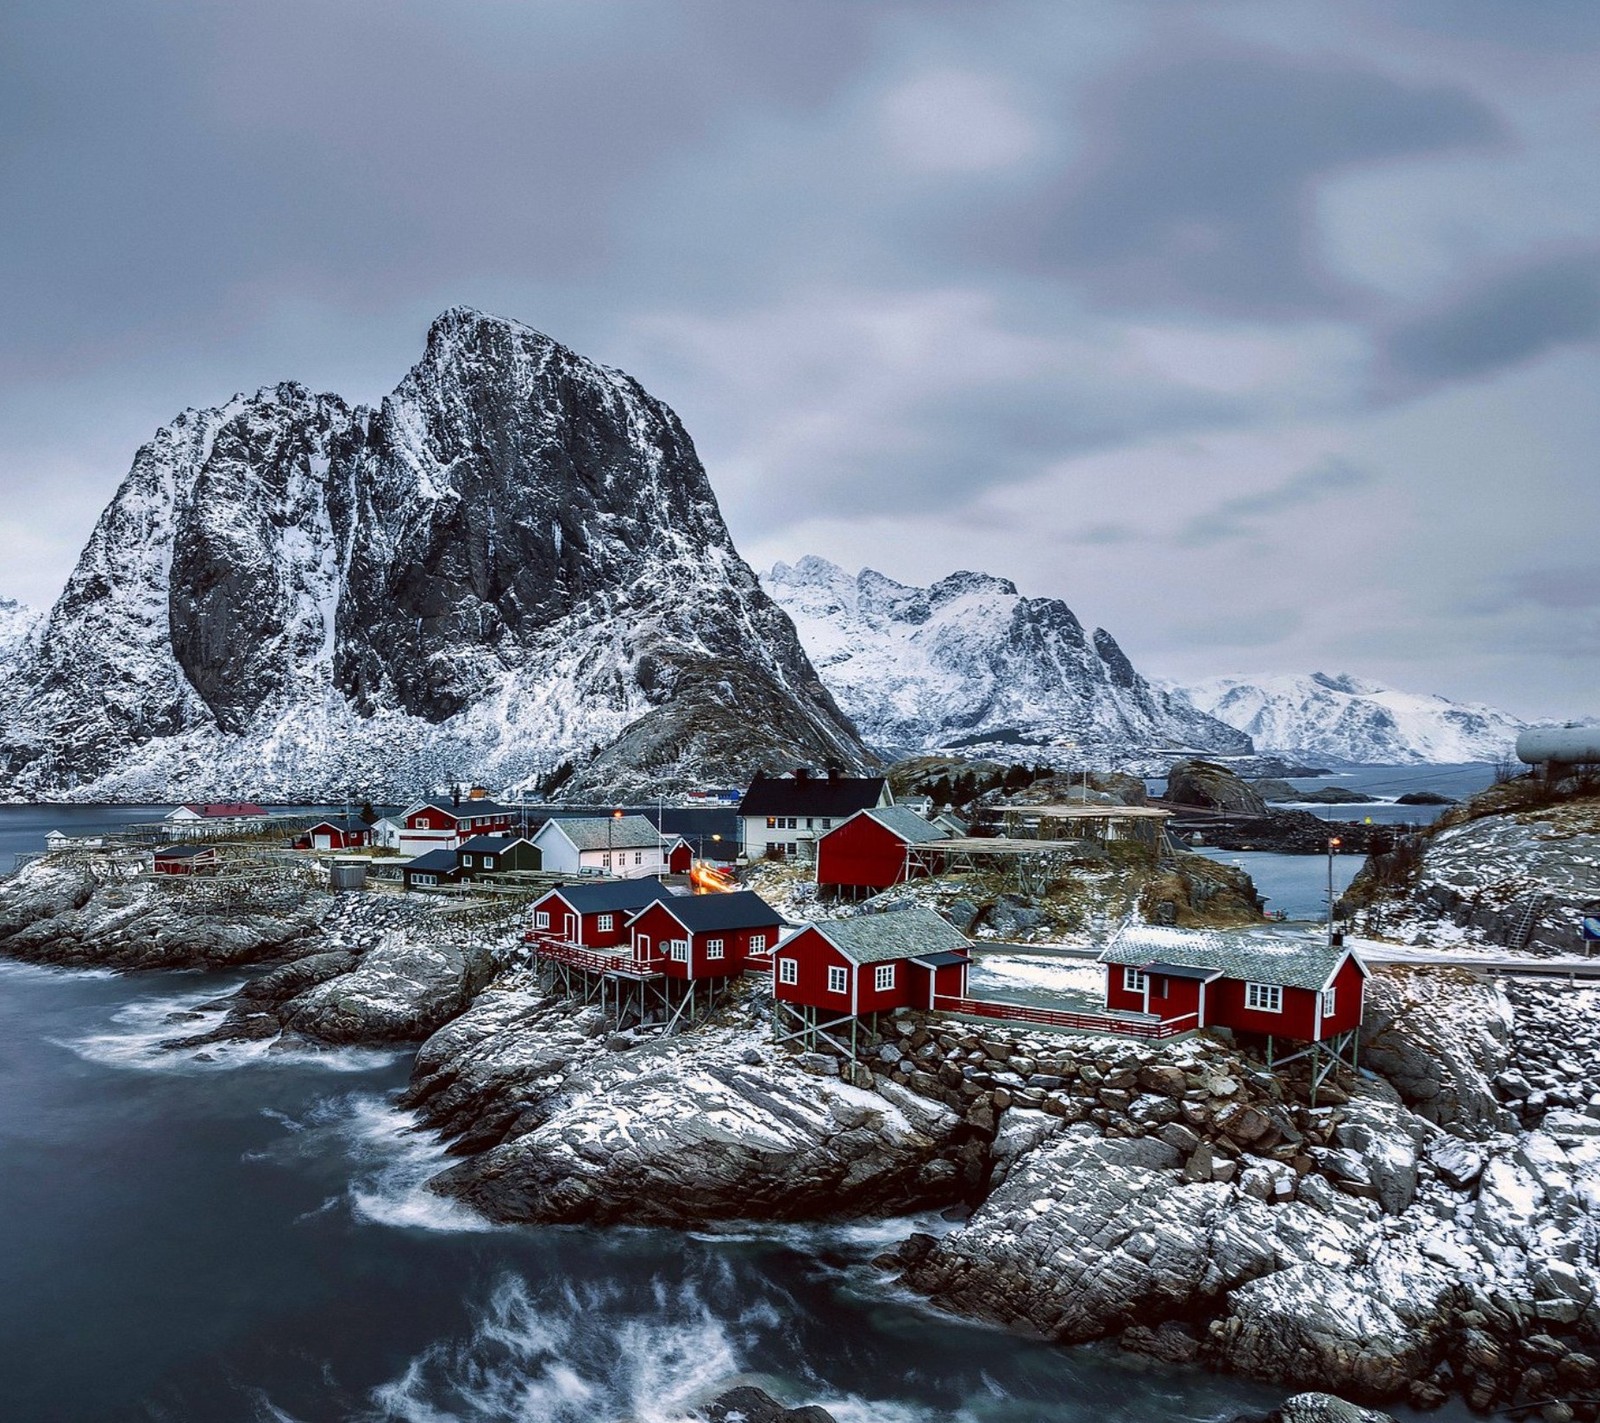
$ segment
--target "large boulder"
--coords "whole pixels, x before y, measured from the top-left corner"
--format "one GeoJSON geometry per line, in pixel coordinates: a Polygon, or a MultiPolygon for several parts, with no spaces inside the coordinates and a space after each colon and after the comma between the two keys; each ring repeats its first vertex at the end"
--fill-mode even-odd
{"type": "Polygon", "coordinates": [[[1184,760],[1176,763],[1169,770],[1165,799],[1172,803],[1252,816],[1268,815],[1268,805],[1254,789],[1226,767],[1204,760],[1184,760]]]}

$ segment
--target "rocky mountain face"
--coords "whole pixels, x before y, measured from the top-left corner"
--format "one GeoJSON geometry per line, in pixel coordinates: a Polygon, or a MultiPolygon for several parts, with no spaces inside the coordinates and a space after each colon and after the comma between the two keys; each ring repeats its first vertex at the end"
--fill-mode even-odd
{"type": "Polygon", "coordinates": [[[1486,762],[1510,757],[1517,734],[1528,724],[1510,714],[1479,704],[1457,703],[1436,695],[1407,693],[1350,676],[1318,672],[1304,675],[1226,676],[1168,690],[1197,709],[1250,735],[1259,750],[1286,753],[1304,759],[1364,764],[1409,764],[1486,762]]]}
{"type": "Polygon", "coordinates": [[[938,749],[976,749],[1013,759],[1045,754],[1054,744],[1073,743],[1075,756],[1108,761],[1158,748],[1183,747],[1230,754],[1251,750],[1248,737],[1147,682],[1107,631],[1086,629],[1060,599],[1024,597],[1005,579],[974,572],[957,572],[927,588],[908,587],[867,568],[854,577],[829,561],[810,555],[792,566],[780,562],[762,579],[767,590],[795,621],[800,637],[828,688],[870,744],[902,754],[938,749]]]}
{"type": "Polygon", "coordinates": [[[635,794],[708,779],[737,782],[758,768],[803,762],[861,768],[864,748],[817,678],[790,625],[734,549],[703,468],[677,416],[627,376],[594,364],[527,326],[456,308],[433,323],[422,359],[375,411],[289,383],[180,416],[142,448],[0,702],[0,785],[14,793],[116,798],[399,796],[455,778],[530,783],[569,763],[571,793],[635,794]]]}
{"type": "Polygon", "coordinates": [[[36,610],[15,600],[0,598],[0,673],[12,665],[23,655],[31,641],[41,617],[36,610]]]}

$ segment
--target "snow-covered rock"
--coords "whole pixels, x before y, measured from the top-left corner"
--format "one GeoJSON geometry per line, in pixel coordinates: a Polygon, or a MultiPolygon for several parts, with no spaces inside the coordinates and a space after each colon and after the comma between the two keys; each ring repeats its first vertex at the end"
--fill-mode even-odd
{"type": "Polygon", "coordinates": [[[805,763],[862,766],[862,746],[817,678],[786,619],[736,552],[692,443],[674,413],[623,374],[592,363],[529,327],[456,308],[433,323],[423,358],[376,411],[289,383],[180,416],[143,447],[84,550],[65,590],[0,690],[0,788],[19,794],[124,799],[402,797],[456,778],[523,784],[575,762],[571,791],[636,792],[706,779],[735,783],[755,769],[805,763]]]}
{"type": "Polygon", "coordinates": [[[1221,676],[1185,685],[1162,684],[1175,697],[1250,736],[1257,749],[1313,761],[1379,764],[1409,764],[1487,762],[1509,758],[1517,735],[1528,724],[1510,714],[1480,704],[1455,702],[1438,695],[1404,692],[1345,674],[1310,673],[1221,676]]]}
{"type": "Polygon", "coordinates": [[[1172,747],[1248,752],[1248,739],[1154,687],[1137,672],[1110,634],[1098,628],[1090,634],[1061,599],[1025,597],[1005,578],[959,571],[927,588],[908,587],[868,568],[853,576],[825,559],[808,555],[793,565],[779,563],[763,576],[764,587],[795,621],[801,640],[829,689],[871,745],[900,752],[983,747],[997,754],[1040,754],[1061,743],[1073,744],[1077,763],[1172,747]]]}
{"type": "Polygon", "coordinates": [[[36,609],[11,599],[0,598],[0,673],[5,673],[18,661],[31,643],[41,621],[41,616],[36,609]]]}

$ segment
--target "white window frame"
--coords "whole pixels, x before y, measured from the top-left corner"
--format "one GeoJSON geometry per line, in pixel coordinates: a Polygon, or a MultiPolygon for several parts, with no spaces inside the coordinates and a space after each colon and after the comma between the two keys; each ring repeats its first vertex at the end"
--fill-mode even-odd
{"type": "Polygon", "coordinates": [[[601,863],[603,868],[611,868],[612,864],[612,857],[611,852],[602,852],[601,863]]]}
{"type": "Polygon", "coordinates": [[[634,864],[637,866],[642,865],[643,861],[643,851],[636,851],[634,857],[634,864]]]}
{"type": "Polygon", "coordinates": [[[461,858],[463,866],[473,866],[473,858],[471,854],[463,854],[461,858]]]}
{"type": "Polygon", "coordinates": [[[1336,986],[1323,990],[1321,994],[1321,1015],[1325,1018],[1333,1017],[1336,1012],[1336,999],[1337,989],[1336,986]]]}
{"type": "Polygon", "coordinates": [[[719,938],[706,940],[706,956],[708,960],[721,960],[725,958],[724,939],[719,938]]]}
{"type": "Polygon", "coordinates": [[[602,913],[597,916],[596,932],[608,933],[614,930],[614,915],[610,913],[602,913]]]}
{"type": "Polygon", "coordinates": [[[874,976],[874,988],[877,993],[892,990],[895,985],[895,965],[891,963],[876,965],[874,976]]]}
{"type": "Polygon", "coordinates": [[[1145,990],[1146,984],[1146,976],[1140,969],[1130,966],[1124,966],[1122,986],[1124,991],[1142,994],[1145,990]]]}
{"type": "Polygon", "coordinates": [[[437,876],[429,873],[419,873],[412,876],[412,881],[413,885],[437,885],[437,876]]]}
{"type": "Polygon", "coordinates": [[[669,955],[672,961],[680,963],[688,963],[690,958],[690,948],[689,941],[685,939],[673,939],[669,945],[669,955]]]}
{"type": "Polygon", "coordinates": [[[1283,990],[1281,985],[1247,981],[1245,985],[1245,1006],[1247,1010],[1271,1013],[1281,1013],[1283,1009],[1283,990]]]}
{"type": "Polygon", "coordinates": [[[546,910],[540,910],[535,912],[535,928],[548,929],[550,926],[550,913],[546,910]]]}
{"type": "Polygon", "coordinates": [[[828,991],[833,994],[846,994],[849,990],[849,972],[847,968],[837,965],[830,965],[828,969],[828,991]]]}
{"type": "Polygon", "coordinates": [[[754,953],[764,952],[767,947],[767,937],[765,933],[757,933],[750,936],[748,943],[748,951],[754,953]]]}
{"type": "Polygon", "coordinates": [[[798,960],[791,957],[783,957],[778,960],[778,983],[786,985],[796,985],[798,981],[798,960]]]}

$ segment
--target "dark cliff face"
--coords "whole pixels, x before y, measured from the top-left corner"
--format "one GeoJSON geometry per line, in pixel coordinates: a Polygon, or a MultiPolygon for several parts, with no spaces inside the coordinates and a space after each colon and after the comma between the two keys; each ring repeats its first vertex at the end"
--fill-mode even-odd
{"type": "MultiPolygon", "coordinates": [[[[5,753],[17,786],[56,789],[118,770],[131,748],[149,790],[198,792],[221,759],[243,766],[251,737],[287,764],[298,755],[311,791],[333,774],[345,781],[399,737],[408,744],[406,777],[430,774],[424,727],[441,726],[453,760],[437,772],[524,780],[619,740],[681,781],[737,778],[771,759],[862,764],[862,745],[817,679],[787,617],[769,601],[732,545],[705,472],[677,416],[630,380],[521,325],[455,309],[433,323],[424,356],[376,412],[289,384],[181,418],[147,445],[94,533],[23,677],[31,694],[7,699],[5,753]]],[[[626,773],[620,748],[604,764],[626,773]]],[[[276,783],[236,787],[268,794],[276,783]]]]}

